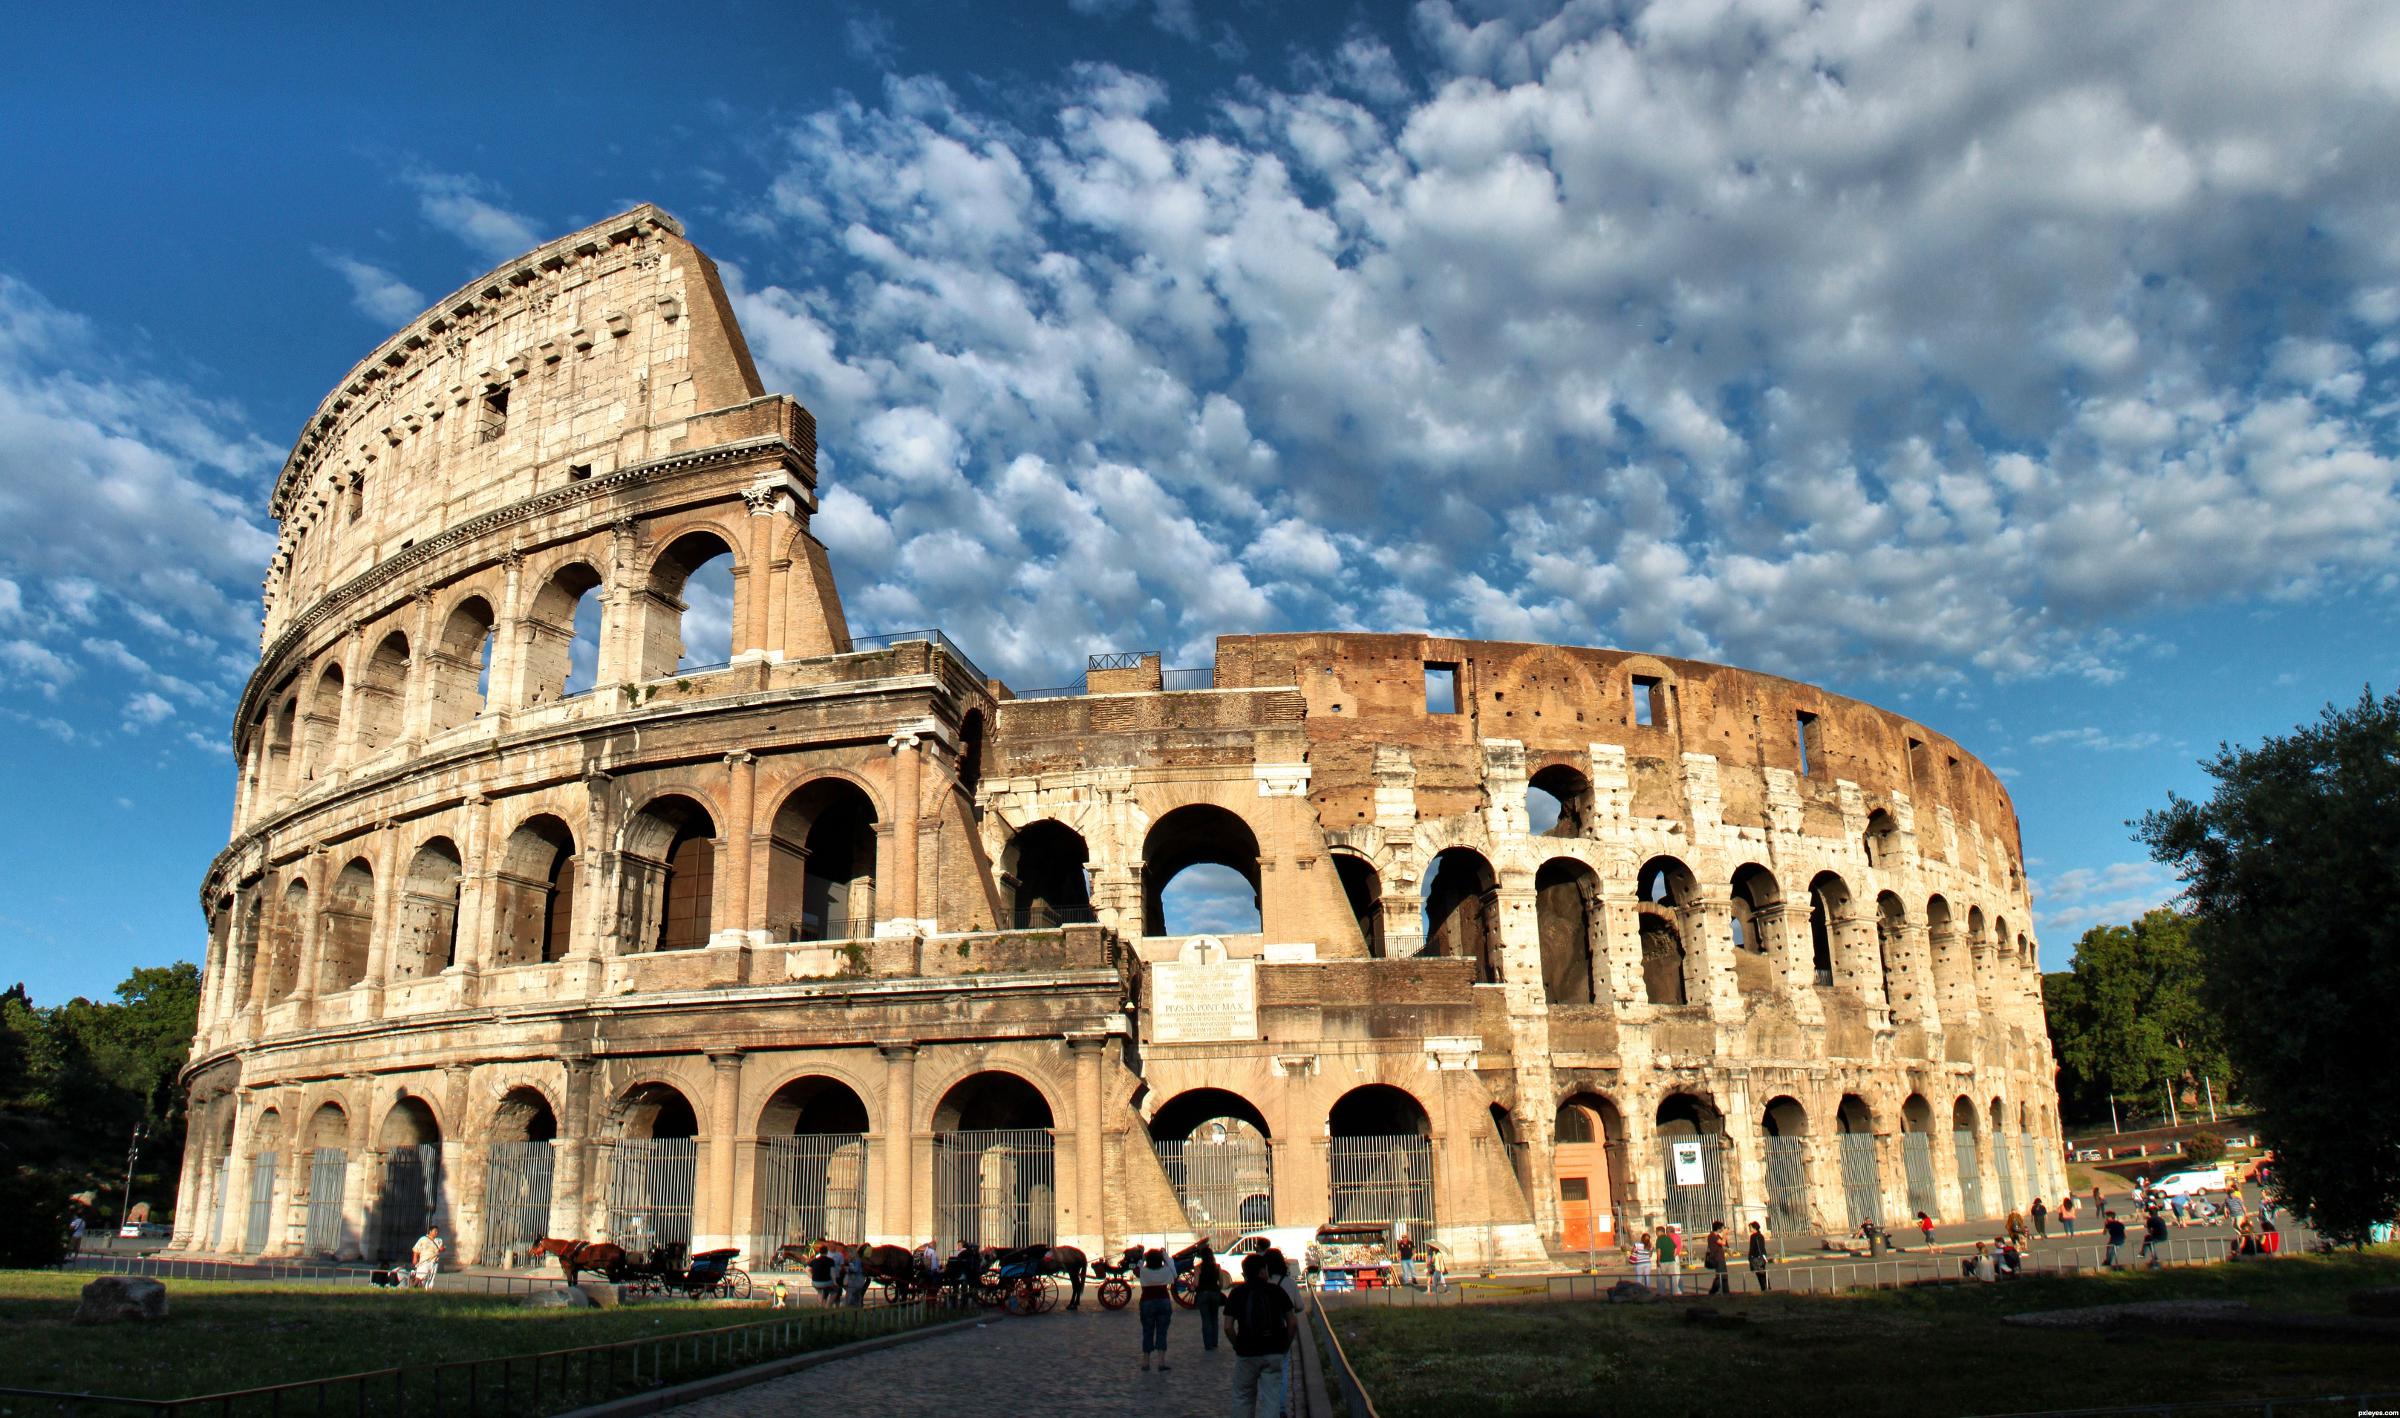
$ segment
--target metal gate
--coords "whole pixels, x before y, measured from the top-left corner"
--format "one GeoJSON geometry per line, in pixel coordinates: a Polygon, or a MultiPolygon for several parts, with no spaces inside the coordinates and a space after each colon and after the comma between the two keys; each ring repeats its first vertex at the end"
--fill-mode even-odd
{"type": "Polygon", "coordinates": [[[1920,1213],[1930,1217],[1939,1216],[1938,1195],[1931,1156],[1930,1135],[1912,1131],[1902,1134],[1902,1149],[1911,1217],[1920,1213]]]}
{"type": "Polygon", "coordinates": [[[369,1257],[387,1265],[396,1264],[408,1257],[416,1241],[438,1217],[441,1180],[440,1149],[434,1143],[394,1148],[383,1155],[369,1231],[369,1257]]]}
{"type": "Polygon", "coordinates": [[[1730,1140],[1719,1133],[1661,1137],[1665,1213],[1669,1222],[1680,1227],[1688,1239],[1704,1234],[1716,1221],[1725,1220],[1723,1181],[1730,1140]],[[1689,1181],[1693,1164],[1699,1168],[1700,1181],[1689,1181]]]}
{"type": "Polygon", "coordinates": [[[1416,1134],[1396,1135],[1335,1136],[1329,1139],[1330,1219],[1335,1222],[1382,1221],[1405,1227],[1414,1239],[1426,1239],[1435,1219],[1435,1194],[1430,1139],[1416,1134]]]}
{"type": "Polygon", "coordinates": [[[765,1138],[762,1144],[761,1160],[763,1263],[777,1245],[809,1243],[819,1239],[858,1240],[865,1238],[868,1177],[867,1138],[861,1134],[811,1134],[765,1138]]]}
{"type": "Polygon", "coordinates": [[[1993,1136],[1995,1174],[2000,1196],[2000,1215],[2016,1211],[2018,1205],[2011,1151],[2006,1135],[1996,1132],[1993,1136]]]}
{"type": "Polygon", "coordinates": [[[1055,1225],[1054,1135],[1047,1129],[961,1130],[935,1136],[935,1171],[938,1244],[945,1253],[966,1242],[1003,1249],[1053,1241],[1055,1225]]]}
{"type": "Polygon", "coordinates": [[[1963,1220],[1980,1219],[1987,1214],[1983,1202],[1980,1178],[1980,1151],[1976,1136],[1972,1131],[1958,1130],[1953,1133],[1962,1204],[1963,1220]]]}
{"type": "Polygon", "coordinates": [[[544,1139],[493,1144],[488,1150],[484,1204],[485,1232],[483,1247],[487,1263],[509,1251],[525,1253],[548,1232],[554,1165],[553,1143],[544,1139]]]}
{"type": "Polygon", "coordinates": [[[343,1237],[343,1207],[347,1176],[347,1152],[340,1148],[318,1148],[313,1151],[307,1216],[306,1249],[310,1254],[331,1257],[341,1252],[343,1237]]]}
{"type": "Polygon", "coordinates": [[[1853,1230],[1869,1220],[1881,1224],[1880,1207],[1880,1191],[1875,1138],[1872,1133],[1839,1133],[1839,1158],[1849,1224],[1853,1230]]]}
{"type": "Polygon", "coordinates": [[[225,1240],[233,1210],[231,1184],[233,1177],[231,1169],[234,1159],[230,1153],[218,1160],[216,1206],[209,1230],[207,1246],[212,1251],[221,1247],[225,1240]]]}
{"type": "Polygon", "coordinates": [[[1272,1224],[1272,1165],[1270,1144],[1256,1133],[1243,1132],[1216,1138],[1157,1141],[1153,1147],[1192,1228],[1221,1251],[1247,1230],[1272,1224]]]}
{"type": "Polygon", "coordinates": [[[664,1244],[690,1248],[693,1202],[696,1186],[697,1142],[695,1138],[622,1139],[614,1144],[609,1189],[609,1226],[612,1240],[628,1251],[646,1254],[664,1244]]]}
{"type": "Polygon", "coordinates": [[[1810,1226],[1807,1175],[1807,1140],[1803,1137],[1768,1136],[1764,1139],[1769,1228],[1779,1233],[1797,1233],[1805,1230],[1810,1226]]]}
{"type": "Polygon", "coordinates": [[[248,1254],[264,1253],[271,1241],[272,1204],[275,1187],[276,1154],[270,1150],[254,1155],[249,1181],[250,1190],[244,1249],[248,1254]]]}

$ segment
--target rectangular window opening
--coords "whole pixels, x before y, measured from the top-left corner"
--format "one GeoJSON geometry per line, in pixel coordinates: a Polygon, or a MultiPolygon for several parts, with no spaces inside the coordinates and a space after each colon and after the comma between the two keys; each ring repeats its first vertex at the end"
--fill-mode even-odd
{"type": "Polygon", "coordinates": [[[482,401],[478,441],[488,443],[501,437],[505,429],[509,402],[509,388],[503,386],[490,389],[482,401]]]}
{"type": "Polygon", "coordinates": [[[1634,723],[1638,726],[1656,726],[1665,722],[1664,682],[1657,678],[1636,675],[1632,677],[1634,723]]]}
{"type": "Polygon", "coordinates": [[[580,481],[589,479],[592,473],[592,468],[590,464],[574,464],[569,467],[568,474],[569,481],[580,481]]]}
{"type": "Polygon", "coordinates": [[[1932,781],[1932,756],[1925,742],[1912,737],[1907,740],[1908,768],[1912,792],[1921,797],[1929,793],[1935,786],[1932,781]]]}
{"type": "Polygon", "coordinates": [[[1812,774],[1812,764],[1819,758],[1818,715],[1802,711],[1795,714],[1800,776],[1806,777],[1812,774]]]}
{"type": "Polygon", "coordinates": [[[1457,690],[1458,666],[1454,663],[1427,662],[1424,666],[1425,709],[1428,714],[1448,715],[1459,713],[1457,690]]]}

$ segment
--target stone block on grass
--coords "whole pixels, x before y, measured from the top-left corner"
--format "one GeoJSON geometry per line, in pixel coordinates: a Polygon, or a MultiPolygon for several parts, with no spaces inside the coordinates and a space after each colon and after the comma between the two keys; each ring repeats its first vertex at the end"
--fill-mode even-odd
{"type": "Polygon", "coordinates": [[[140,1321],[163,1320],[168,1315],[168,1299],[165,1286],[157,1280],[140,1277],[111,1275],[95,1279],[83,1288],[80,1302],[73,1318],[76,1324],[105,1324],[131,1320],[140,1321]]]}

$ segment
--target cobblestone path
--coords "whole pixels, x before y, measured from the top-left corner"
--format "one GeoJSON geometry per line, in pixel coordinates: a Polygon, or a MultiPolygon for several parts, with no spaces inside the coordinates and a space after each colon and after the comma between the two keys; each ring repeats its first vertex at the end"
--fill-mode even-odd
{"type": "Polygon", "coordinates": [[[1233,1354],[1225,1340],[1214,1353],[1201,1349],[1198,1318],[1178,1309],[1168,1337],[1168,1372],[1140,1371],[1140,1330],[1136,1311],[1102,1312],[1088,1305],[1086,1310],[1020,1318],[998,1315],[982,1325],[824,1365],[670,1410],[681,1418],[762,1418],[766,1415],[852,1415],[932,1413],[1038,1412],[1045,1418],[1219,1418],[1229,1410],[1233,1354]]]}

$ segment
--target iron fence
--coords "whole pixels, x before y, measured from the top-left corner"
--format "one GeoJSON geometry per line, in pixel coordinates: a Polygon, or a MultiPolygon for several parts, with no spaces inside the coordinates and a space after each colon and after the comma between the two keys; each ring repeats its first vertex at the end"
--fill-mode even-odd
{"type": "Polygon", "coordinates": [[[1853,1132],[1838,1134],[1838,1153],[1849,1226],[1854,1231],[1869,1220],[1881,1225],[1880,1192],[1875,1139],[1874,1134],[1853,1132]]]}
{"type": "Polygon", "coordinates": [[[487,1153],[484,1204],[485,1225],[484,1252],[487,1257],[508,1252],[525,1253],[548,1232],[554,1173],[554,1144],[546,1139],[492,1144],[487,1153]]]}
{"type": "Polygon", "coordinates": [[[2006,1135],[1995,1131],[1992,1137],[1995,1175],[1999,1193],[1999,1214],[2004,1215],[2017,1209],[2017,1192],[2014,1182],[2010,1149],[2006,1135]]]}
{"type": "Polygon", "coordinates": [[[1810,1215],[1807,1176],[1807,1140],[1803,1137],[1770,1136],[1764,1139],[1769,1227],[1777,1233],[1798,1233],[1807,1229],[1810,1215]]]}
{"type": "Polygon", "coordinates": [[[808,1243],[820,1238],[856,1239],[865,1237],[868,1176],[867,1138],[861,1134],[808,1134],[764,1139],[760,1157],[763,1247],[755,1263],[766,1264],[780,1245],[808,1243]]]}
{"type": "Polygon", "coordinates": [[[934,1140],[938,1245],[946,1254],[965,1242],[1004,1248],[1053,1241],[1055,1226],[1054,1135],[1047,1129],[1005,1129],[1001,1130],[964,1130],[936,1135],[934,1140]]]}
{"type": "Polygon", "coordinates": [[[1336,1136],[1330,1139],[1329,1158],[1331,1218],[1334,1222],[1384,1221],[1406,1226],[1414,1238],[1426,1238],[1437,1216],[1430,1140],[1420,1135],[1404,1135],[1336,1136]]]}
{"type": "Polygon", "coordinates": [[[224,1243],[233,1211],[231,1185],[234,1175],[232,1168],[234,1158],[229,1152],[218,1160],[216,1178],[216,1206],[210,1220],[210,1227],[207,1238],[207,1247],[212,1251],[224,1243]]]}
{"type": "Polygon", "coordinates": [[[1269,1142],[1254,1133],[1230,1134],[1222,1138],[1155,1141],[1154,1150],[1194,1231],[1222,1250],[1246,1231],[1273,1224],[1272,1161],[1269,1142]]]}
{"type": "Polygon", "coordinates": [[[1961,1195],[1962,1215],[1959,1219],[1977,1219],[1986,1215],[1982,1197],[1980,1170],[1980,1150],[1975,1134],[1970,1131],[1954,1131],[1954,1151],[1961,1195]]]}
{"type": "Polygon", "coordinates": [[[306,1232],[306,1250],[312,1255],[334,1256],[342,1250],[344,1235],[343,1207],[348,1168],[347,1151],[339,1148],[317,1148],[312,1154],[306,1232]]]}
{"type": "Polygon", "coordinates": [[[431,1143],[393,1148],[383,1154],[367,1225],[366,1253],[369,1258],[388,1265],[408,1256],[415,1243],[440,1216],[441,1167],[439,1147],[431,1143]]]}
{"type": "Polygon", "coordinates": [[[260,1152],[252,1158],[249,1179],[249,1202],[245,1233],[245,1250],[254,1253],[266,1251],[271,1239],[272,1213],[277,1156],[272,1150],[260,1152]]]}
{"type": "Polygon", "coordinates": [[[610,1238],[628,1251],[646,1253],[661,1245],[690,1246],[697,1163],[697,1140],[688,1138],[623,1139],[614,1143],[608,1190],[610,1238]]]}
{"type": "Polygon", "coordinates": [[[1662,1137],[1664,1202],[1665,1218],[1687,1237],[1703,1236],[1716,1221],[1725,1220],[1724,1180],[1730,1159],[1731,1139],[1723,1134],[1701,1134],[1696,1136],[1662,1137]],[[1701,1178],[1697,1183],[1686,1180],[1690,1173],[1676,1152],[1679,1144],[1699,1143],[1697,1154],[1701,1178]]]}
{"type": "MultiPolygon", "coordinates": [[[[297,1259],[220,1260],[124,1256],[87,1253],[70,1259],[65,1268],[72,1271],[132,1275],[164,1280],[245,1281],[339,1286],[371,1284],[375,1268],[365,1262],[343,1263],[297,1259]]],[[[490,1293],[520,1294],[555,1288],[565,1283],[558,1272],[537,1276],[511,1275],[461,1271],[443,1273],[440,1283],[444,1290],[490,1293]]]]}
{"type": "Polygon", "coordinates": [[[1930,1217],[1940,1213],[1929,1135],[1921,1132],[1907,1132],[1902,1135],[1902,1149],[1908,1196],[1908,1207],[1912,1216],[1920,1213],[1930,1217]]]}
{"type": "Polygon", "coordinates": [[[1185,668],[1169,668],[1162,670],[1162,690],[1180,692],[1214,689],[1214,666],[1208,666],[1185,668]]]}
{"type": "Polygon", "coordinates": [[[902,643],[925,642],[934,645],[945,655],[955,661],[979,682],[989,679],[973,661],[942,630],[929,628],[851,637],[852,653],[888,648],[902,643]]]}

